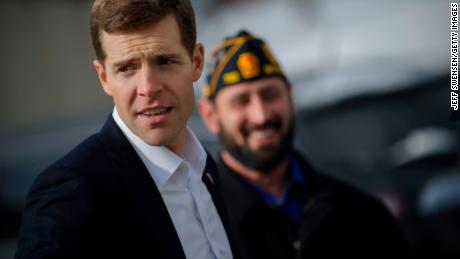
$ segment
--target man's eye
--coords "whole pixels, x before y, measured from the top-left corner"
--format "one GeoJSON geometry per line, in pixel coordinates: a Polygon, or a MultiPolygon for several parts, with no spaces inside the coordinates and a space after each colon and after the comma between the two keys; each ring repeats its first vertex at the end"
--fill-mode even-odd
{"type": "Polygon", "coordinates": [[[245,106],[249,103],[249,97],[245,96],[240,96],[240,97],[233,99],[231,103],[233,107],[237,108],[241,108],[245,106]]]}
{"type": "Polygon", "coordinates": [[[135,66],[131,64],[127,64],[129,65],[124,65],[120,67],[119,67],[117,71],[123,73],[127,72],[131,70],[134,70],[135,68],[135,66]]]}
{"type": "Polygon", "coordinates": [[[172,60],[168,58],[160,58],[158,62],[160,66],[161,65],[169,65],[174,63],[173,60],[172,60]]]}
{"type": "Polygon", "coordinates": [[[273,100],[279,97],[280,95],[279,91],[273,90],[269,90],[271,91],[267,91],[262,94],[262,96],[263,100],[267,100],[268,101],[273,100]]]}

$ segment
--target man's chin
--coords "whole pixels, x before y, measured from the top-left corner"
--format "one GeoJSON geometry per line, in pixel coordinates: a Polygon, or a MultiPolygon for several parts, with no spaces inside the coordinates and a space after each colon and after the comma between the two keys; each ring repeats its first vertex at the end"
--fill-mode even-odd
{"type": "Polygon", "coordinates": [[[259,161],[266,162],[271,161],[271,160],[276,158],[277,155],[272,152],[262,151],[255,151],[257,152],[252,152],[252,157],[257,159],[259,161]]]}
{"type": "Polygon", "coordinates": [[[279,152],[280,149],[279,144],[275,145],[275,144],[271,145],[267,145],[259,147],[256,149],[248,148],[248,152],[249,150],[252,154],[260,159],[266,159],[268,160],[277,156],[279,152]]]}
{"type": "Polygon", "coordinates": [[[277,139],[270,139],[269,143],[253,142],[246,138],[244,145],[237,145],[231,134],[229,134],[224,130],[221,131],[218,136],[222,144],[224,149],[226,149],[229,154],[243,165],[250,168],[260,171],[262,173],[267,173],[278,166],[284,161],[286,160],[291,149],[293,132],[293,127],[289,127],[289,131],[285,134],[280,134],[277,139]]]}
{"type": "Polygon", "coordinates": [[[266,150],[254,152],[247,149],[241,153],[237,154],[237,159],[243,164],[248,167],[263,172],[273,169],[277,166],[286,158],[286,154],[281,154],[275,150],[266,150]]]}

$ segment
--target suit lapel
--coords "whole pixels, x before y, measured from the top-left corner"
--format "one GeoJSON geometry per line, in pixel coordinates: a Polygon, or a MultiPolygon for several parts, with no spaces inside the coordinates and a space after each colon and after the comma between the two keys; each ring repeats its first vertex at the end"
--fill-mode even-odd
{"type": "Polygon", "coordinates": [[[152,247],[161,248],[169,258],[185,258],[185,255],[171,219],[160,193],[157,187],[143,163],[131,145],[116,124],[110,115],[99,135],[101,140],[105,148],[107,153],[117,166],[118,170],[116,172],[124,183],[127,191],[132,198],[133,203],[139,214],[141,219],[149,229],[155,240],[152,244],[152,247]]]}
{"type": "MultiPolygon", "coordinates": [[[[241,258],[233,234],[229,225],[229,221],[228,216],[219,184],[217,171],[217,167],[212,157],[211,157],[208,152],[207,156],[206,165],[203,173],[202,180],[206,186],[211,196],[218,213],[223,225],[232,250],[233,258],[241,258]]],[[[207,222],[202,222],[205,224],[207,222]]]]}
{"type": "Polygon", "coordinates": [[[220,215],[224,214],[224,209],[222,205],[222,198],[220,192],[218,191],[216,175],[217,170],[216,167],[209,154],[208,155],[206,161],[206,165],[202,176],[202,180],[206,186],[211,196],[217,210],[219,214],[220,215]]]}

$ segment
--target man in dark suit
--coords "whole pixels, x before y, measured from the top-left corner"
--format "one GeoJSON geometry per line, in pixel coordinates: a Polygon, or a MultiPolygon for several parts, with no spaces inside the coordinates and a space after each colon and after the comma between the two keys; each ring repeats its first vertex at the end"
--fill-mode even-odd
{"type": "Polygon", "coordinates": [[[309,258],[334,258],[338,256],[346,258],[385,258],[404,257],[407,253],[407,247],[396,222],[380,202],[341,182],[316,172],[305,159],[292,147],[294,126],[294,109],[291,86],[273,55],[264,41],[243,31],[225,40],[214,51],[210,60],[207,81],[200,104],[201,115],[210,131],[218,135],[223,147],[218,163],[221,185],[230,217],[230,222],[243,253],[251,258],[270,259],[309,258]]]}
{"type": "Polygon", "coordinates": [[[96,52],[94,65],[105,93],[113,97],[115,107],[101,131],[85,140],[68,154],[45,170],[35,181],[28,195],[18,239],[16,258],[213,258],[233,258],[237,255],[226,225],[225,211],[217,184],[215,165],[186,124],[194,106],[193,82],[199,79],[204,64],[203,46],[196,43],[195,17],[191,4],[188,0],[96,0],[93,6],[90,19],[93,44],[96,52]]]}

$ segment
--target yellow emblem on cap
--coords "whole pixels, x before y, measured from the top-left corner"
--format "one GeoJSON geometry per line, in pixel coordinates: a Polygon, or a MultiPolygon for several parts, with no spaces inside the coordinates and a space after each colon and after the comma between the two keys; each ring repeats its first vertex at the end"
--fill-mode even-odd
{"type": "Polygon", "coordinates": [[[236,71],[230,71],[232,72],[228,72],[223,75],[223,79],[224,83],[228,85],[238,83],[240,80],[240,76],[238,72],[236,71]]]}
{"type": "Polygon", "coordinates": [[[260,73],[260,65],[259,60],[255,54],[248,52],[247,52],[240,54],[237,61],[237,65],[239,69],[242,76],[246,79],[255,77],[259,75],[260,73]]]}

